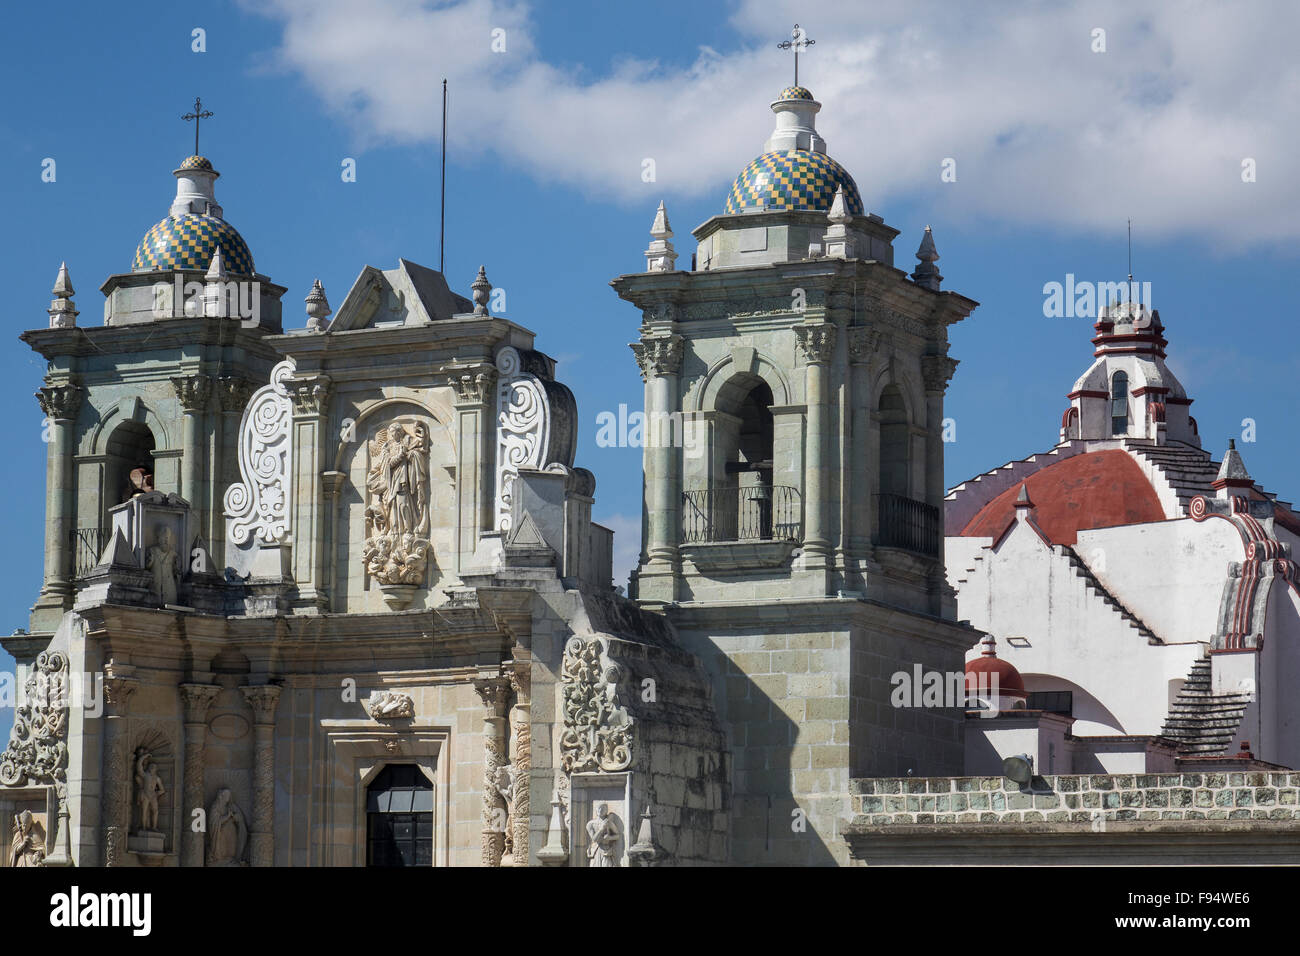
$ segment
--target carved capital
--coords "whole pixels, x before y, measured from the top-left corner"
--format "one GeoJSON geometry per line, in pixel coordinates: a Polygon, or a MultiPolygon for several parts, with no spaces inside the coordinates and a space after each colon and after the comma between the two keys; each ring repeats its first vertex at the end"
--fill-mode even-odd
{"type": "Polygon", "coordinates": [[[289,377],[284,383],[292,400],[296,414],[303,415],[319,415],[323,413],[328,402],[332,383],[326,374],[289,377]]]}
{"type": "Polygon", "coordinates": [[[921,363],[924,382],[924,387],[927,392],[944,392],[959,362],[946,355],[936,354],[928,354],[921,357],[921,363]]]}
{"type": "Polygon", "coordinates": [[[510,683],[507,678],[499,676],[474,680],[475,690],[485,705],[492,710],[492,717],[504,717],[507,702],[510,691],[510,683]]]}
{"type": "Polygon", "coordinates": [[[257,387],[254,383],[240,376],[220,376],[217,381],[217,391],[222,411],[234,413],[244,411],[257,387]]]}
{"type": "Polygon", "coordinates": [[[513,662],[508,668],[507,675],[511,688],[515,693],[520,701],[526,700],[530,696],[531,678],[531,662],[526,660],[513,662]]]}
{"type": "Polygon", "coordinates": [[[485,405],[494,395],[494,388],[497,378],[497,370],[493,367],[485,366],[479,369],[470,369],[459,371],[452,371],[449,377],[449,383],[455,391],[455,402],[456,406],[473,405],[485,405]]]}
{"type": "Polygon", "coordinates": [[[139,685],[139,681],[134,678],[106,674],[103,681],[106,705],[114,710],[120,715],[125,709],[127,702],[139,685]]]}
{"type": "Polygon", "coordinates": [[[631,344],[643,381],[653,377],[673,375],[679,371],[684,352],[684,341],[681,335],[672,334],[643,337],[640,342],[631,344]]]}
{"type": "Polygon", "coordinates": [[[171,377],[170,380],[184,411],[201,411],[205,409],[212,390],[212,379],[209,375],[195,374],[197,375],[171,377]]]}
{"type": "Polygon", "coordinates": [[[855,364],[864,364],[870,361],[878,350],[881,343],[881,334],[878,329],[861,327],[855,327],[848,330],[848,345],[851,361],[855,364]]]}
{"type": "Polygon", "coordinates": [[[196,684],[186,683],[179,686],[181,696],[183,704],[186,724],[200,724],[204,722],[210,706],[221,690],[220,686],[208,684],[196,684]]]}
{"type": "Polygon", "coordinates": [[[75,420],[86,391],[78,385],[43,386],[35,395],[43,413],[53,421],[70,421],[75,420]]]}
{"type": "Polygon", "coordinates": [[[800,352],[808,364],[823,364],[830,361],[834,349],[836,328],[832,323],[803,323],[794,327],[800,352]]]}
{"type": "Polygon", "coordinates": [[[240,687],[241,692],[253,711],[256,724],[261,725],[268,725],[274,722],[276,709],[281,692],[281,688],[276,685],[253,685],[240,687]]]}

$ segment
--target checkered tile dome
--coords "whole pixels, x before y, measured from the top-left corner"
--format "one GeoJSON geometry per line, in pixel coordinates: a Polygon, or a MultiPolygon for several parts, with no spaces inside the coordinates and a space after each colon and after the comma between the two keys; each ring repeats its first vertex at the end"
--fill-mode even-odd
{"type": "Polygon", "coordinates": [[[238,232],[224,220],[204,215],[186,214],[179,217],[168,217],[153,226],[139,243],[132,265],[134,271],[208,270],[216,250],[220,246],[227,272],[243,275],[254,275],[254,265],[250,250],[238,232]]]}
{"type": "Polygon", "coordinates": [[[864,207],[854,180],[845,168],[824,153],[806,150],[790,150],[786,152],[768,152],[754,159],[735,180],[726,199],[725,214],[735,214],[747,209],[763,207],[769,210],[802,210],[829,211],[838,187],[843,186],[847,211],[853,215],[863,214],[864,207]]]}
{"type": "Polygon", "coordinates": [[[788,100],[793,99],[810,100],[814,100],[813,94],[806,88],[799,86],[794,86],[783,89],[778,97],[778,100],[788,100]]]}
{"type": "Polygon", "coordinates": [[[213,169],[212,163],[205,157],[194,155],[185,159],[181,164],[179,168],[182,170],[196,169],[209,170],[213,169]]]}

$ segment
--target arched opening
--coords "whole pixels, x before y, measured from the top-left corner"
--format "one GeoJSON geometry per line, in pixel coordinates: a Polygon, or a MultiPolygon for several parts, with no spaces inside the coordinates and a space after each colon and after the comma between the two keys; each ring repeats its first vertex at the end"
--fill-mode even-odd
{"type": "Polygon", "coordinates": [[[381,867],[431,866],[433,858],[433,785],[415,764],[394,764],[386,766],[366,789],[367,843],[366,866],[381,867]]]}
{"type": "Polygon", "coordinates": [[[1111,429],[1112,435],[1119,435],[1126,434],[1128,430],[1129,415],[1128,396],[1128,381],[1127,374],[1122,371],[1117,371],[1113,375],[1111,383],[1111,429]]]}
{"type": "Polygon", "coordinates": [[[878,492],[883,495],[909,496],[910,446],[910,425],[902,393],[896,385],[891,384],[882,391],[878,405],[878,415],[880,442],[878,492]]]}
{"type": "Polygon", "coordinates": [[[133,497],[153,489],[153,480],[155,439],[149,428],[143,422],[127,421],[119,425],[111,434],[106,444],[106,462],[103,513],[107,516],[108,509],[133,497]]]}
{"type": "Polygon", "coordinates": [[[774,438],[771,408],[773,399],[770,387],[761,381],[747,393],[740,405],[737,441],[726,462],[728,484],[734,483],[735,492],[729,503],[724,502],[721,509],[723,524],[730,529],[729,537],[739,540],[751,538],[770,539],[772,535],[773,503],[772,480],[774,438]]]}

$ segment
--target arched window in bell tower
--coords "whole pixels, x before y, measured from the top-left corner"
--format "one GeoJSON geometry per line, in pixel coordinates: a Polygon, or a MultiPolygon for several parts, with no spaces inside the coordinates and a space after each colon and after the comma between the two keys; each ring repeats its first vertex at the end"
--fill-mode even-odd
{"type": "Polygon", "coordinates": [[[1129,419],[1128,394],[1128,381],[1127,374],[1122,371],[1118,371],[1113,374],[1111,385],[1111,429],[1112,435],[1122,435],[1127,433],[1129,419]]]}
{"type": "Polygon", "coordinates": [[[902,393],[896,385],[891,384],[882,391],[878,406],[878,415],[880,442],[878,494],[908,497],[909,491],[910,448],[911,444],[910,425],[902,393]]]}

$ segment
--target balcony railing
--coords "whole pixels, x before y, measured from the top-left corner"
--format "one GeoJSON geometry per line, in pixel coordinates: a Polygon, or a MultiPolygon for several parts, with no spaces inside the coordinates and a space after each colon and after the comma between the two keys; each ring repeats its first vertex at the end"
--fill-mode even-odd
{"type": "Polygon", "coordinates": [[[798,490],[792,487],[760,484],[742,487],[728,485],[683,492],[683,540],[687,543],[731,542],[750,540],[800,540],[802,536],[802,503],[798,490]]]}
{"type": "Polygon", "coordinates": [[[88,575],[97,563],[108,543],[110,537],[106,528],[85,528],[83,529],[74,529],[70,534],[73,557],[73,579],[80,579],[88,575]]]}
{"type": "Polygon", "coordinates": [[[899,548],[930,556],[939,555],[940,531],[940,512],[937,507],[903,496],[891,494],[879,494],[878,501],[877,543],[882,546],[899,548]]]}

